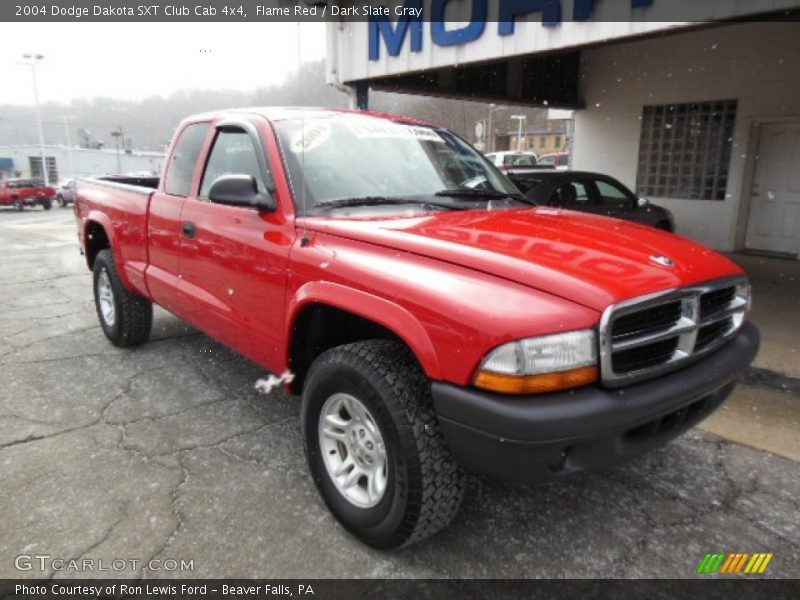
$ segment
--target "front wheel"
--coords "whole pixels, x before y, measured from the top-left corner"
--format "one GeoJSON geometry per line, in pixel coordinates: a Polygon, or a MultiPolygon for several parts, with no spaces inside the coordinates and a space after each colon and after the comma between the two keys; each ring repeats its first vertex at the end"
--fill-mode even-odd
{"type": "Polygon", "coordinates": [[[64,199],[63,195],[59,194],[57,197],[57,201],[60,207],[62,208],[66,207],[66,203],[64,199]]]}
{"type": "Polygon", "coordinates": [[[464,490],[465,474],[453,458],[442,435],[432,404],[430,382],[407,347],[391,340],[371,340],[338,347],[321,354],[313,363],[304,386],[301,417],[307,460],[315,482],[327,506],[344,527],[366,544],[385,549],[407,545],[428,537],[447,525],[458,511],[464,490]]]}
{"type": "Polygon", "coordinates": [[[23,201],[21,200],[15,200],[13,205],[15,210],[19,212],[25,211],[24,210],[25,206],[23,201]]]}
{"type": "Polygon", "coordinates": [[[41,200],[41,204],[43,208],[45,211],[49,211],[52,207],[52,199],[46,198],[41,200]]]}
{"type": "Polygon", "coordinates": [[[114,344],[121,347],[140,345],[148,339],[152,323],[153,313],[152,304],[146,299],[128,290],[121,280],[111,251],[106,249],[100,251],[96,256],[93,267],[94,292],[97,314],[106,337],[114,344]]]}

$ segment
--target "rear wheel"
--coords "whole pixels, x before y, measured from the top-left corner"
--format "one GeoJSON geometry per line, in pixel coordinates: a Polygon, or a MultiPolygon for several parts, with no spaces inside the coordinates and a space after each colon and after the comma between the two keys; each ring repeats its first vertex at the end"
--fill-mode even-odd
{"type": "Polygon", "coordinates": [[[128,290],[121,281],[111,250],[106,249],[100,251],[95,259],[93,268],[94,282],[94,292],[97,314],[106,337],[115,345],[123,347],[135,346],[143,343],[148,339],[152,323],[153,313],[152,304],[144,298],[128,290]]]}
{"type": "Polygon", "coordinates": [[[57,201],[60,207],[62,208],[66,207],[66,203],[62,194],[59,194],[57,197],[57,201]]]}
{"type": "Polygon", "coordinates": [[[402,343],[386,340],[371,340],[338,347],[321,354],[312,365],[304,386],[301,419],[308,463],[316,484],[327,506],[342,525],[362,541],[376,548],[391,548],[411,544],[433,534],[447,525],[457,512],[463,495],[465,476],[448,449],[433,408],[429,381],[411,352],[402,343]]]}
{"type": "Polygon", "coordinates": [[[52,199],[48,198],[44,198],[46,199],[42,199],[41,204],[43,208],[45,211],[49,211],[52,207],[52,199]]]}

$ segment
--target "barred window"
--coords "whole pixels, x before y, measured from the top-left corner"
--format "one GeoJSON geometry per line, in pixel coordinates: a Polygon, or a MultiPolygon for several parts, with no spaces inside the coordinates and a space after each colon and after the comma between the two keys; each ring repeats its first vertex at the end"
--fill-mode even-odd
{"type": "MultiPolygon", "coordinates": [[[[32,178],[44,180],[44,173],[42,167],[42,160],[40,156],[29,156],[29,167],[32,178]]],[[[55,157],[49,156],[45,156],[48,178],[48,182],[53,183],[57,182],[59,178],[59,175],[55,157]]]]}
{"type": "Polygon", "coordinates": [[[684,199],[711,200],[724,200],[728,175],[737,106],[737,100],[721,100],[706,102],[648,106],[644,106],[638,163],[637,182],[637,193],[642,196],[684,199]]]}

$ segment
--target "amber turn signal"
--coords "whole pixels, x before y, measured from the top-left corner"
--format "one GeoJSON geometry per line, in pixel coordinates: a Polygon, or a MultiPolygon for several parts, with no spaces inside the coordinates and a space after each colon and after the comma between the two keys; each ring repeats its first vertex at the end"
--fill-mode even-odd
{"type": "Polygon", "coordinates": [[[598,368],[594,366],[586,366],[570,370],[534,375],[514,375],[502,374],[481,370],[477,372],[473,382],[476,387],[489,391],[508,394],[538,394],[580,387],[596,382],[599,377],[598,368]]]}

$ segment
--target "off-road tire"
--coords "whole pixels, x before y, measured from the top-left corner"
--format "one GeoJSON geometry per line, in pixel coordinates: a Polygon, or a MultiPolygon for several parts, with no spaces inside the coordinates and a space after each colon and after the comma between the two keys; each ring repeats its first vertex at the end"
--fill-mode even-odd
{"type": "Polygon", "coordinates": [[[466,475],[454,459],[446,443],[433,407],[430,382],[410,350],[402,344],[391,340],[369,340],[337,347],[322,353],[311,366],[303,388],[301,420],[307,460],[314,480],[327,506],[344,527],[364,543],[377,548],[386,549],[409,545],[430,536],[446,526],[457,513],[463,496],[466,475]],[[356,507],[339,490],[331,479],[321,455],[319,433],[320,412],[325,401],[337,392],[351,394],[368,409],[380,429],[385,443],[389,476],[385,493],[378,504],[369,508],[356,507]]]}
{"type": "Polygon", "coordinates": [[[93,266],[93,285],[96,309],[101,326],[107,338],[114,344],[121,347],[137,346],[147,341],[152,326],[153,314],[152,304],[145,298],[128,290],[123,283],[119,275],[113,254],[108,248],[99,252],[95,258],[93,266]],[[106,272],[109,278],[112,290],[115,309],[115,319],[112,325],[107,324],[102,313],[98,296],[98,279],[102,272],[106,272]]]}

